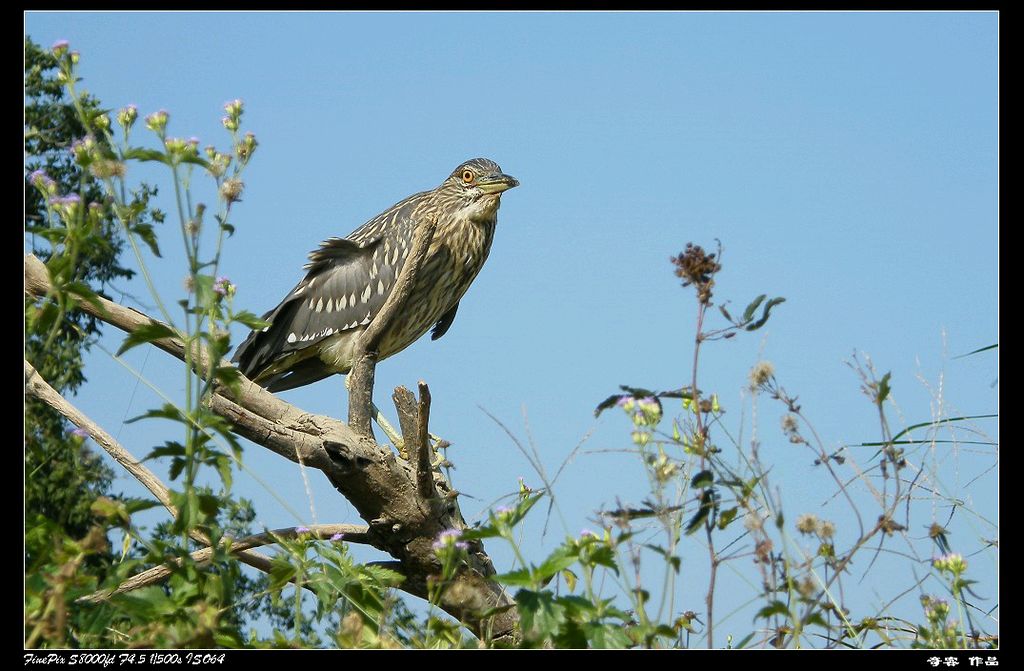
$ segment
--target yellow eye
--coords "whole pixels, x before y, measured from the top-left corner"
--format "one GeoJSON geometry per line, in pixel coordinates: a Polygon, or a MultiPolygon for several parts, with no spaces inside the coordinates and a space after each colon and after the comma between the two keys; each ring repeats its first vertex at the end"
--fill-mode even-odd
{"type": "Polygon", "coordinates": [[[465,183],[471,183],[474,179],[474,174],[471,170],[467,169],[462,172],[462,178],[465,183]]]}

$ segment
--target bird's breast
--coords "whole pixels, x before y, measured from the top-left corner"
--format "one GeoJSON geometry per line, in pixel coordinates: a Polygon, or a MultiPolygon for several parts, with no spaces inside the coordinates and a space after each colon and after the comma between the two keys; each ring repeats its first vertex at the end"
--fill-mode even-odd
{"type": "Polygon", "coordinates": [[[459,302],[480,271],[489,253],[494,231],[494,223],[485,224],[469,221],[460,221],[444,227],[439,225],[423,265],[402,311],[382,338],[380,346],[380,358],[394,354],[407,347],[425,333],[446,313],[459,302]]]}

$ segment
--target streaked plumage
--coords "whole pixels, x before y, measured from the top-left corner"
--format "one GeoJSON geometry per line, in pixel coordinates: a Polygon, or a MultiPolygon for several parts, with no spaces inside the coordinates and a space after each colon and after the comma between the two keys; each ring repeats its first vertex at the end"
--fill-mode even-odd
{"type": "Polygon", "coordinates": [[[460,165],[438,188],[410,196],[378,215],[344,238],[330,238],[311,254],[306,275],[276,308],[263,315],[271,326],[251,333],[238,349],[233,359],[246,376],[274,392],[315,382],[332,374],[349,372],[355,338],[374,319],[390,293],[411,248],[413,233],[426,216],[436,214],[439,220],[428,253],[409,298],[380,341],[379,359],[395,354],[411,344],[433,326],[432,339],[440,338],[450,327],[462,296],[480,271],[492,244],[501,192],[518,185],[518,180],[503,174],[497,163],[480,157],[460,165]]]}

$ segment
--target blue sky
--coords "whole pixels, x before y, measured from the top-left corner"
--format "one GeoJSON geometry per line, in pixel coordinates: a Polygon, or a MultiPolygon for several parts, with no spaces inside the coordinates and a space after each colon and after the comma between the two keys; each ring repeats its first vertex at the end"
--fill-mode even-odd
{"type": "MultiPolygon", "coordinates": [[[[592,525],[593,510],[639,501],[648,489],[629,439],[629,423],[621,414],[593,418],[594,405],[624,383],[663,389],[680,387],[690,378],[695,312],[691,291],[681,289],[667,260],[689,241],[725,250],[715,298],[740,308],[759,293],[786,297],[766,328],[703,349],[700,386],[719,393],[730,432],[748,441],[754,428],[787,500],[788,517],[808,511],[845,520],[809,454],[791,446],[778,429],[782,410],[762,398],[754,416],[745,390],[747,371],[761,357],[774,363],[780,382],[799,398],[828,448],[878,439],[877,415],[845,362],[856,349],[893,377],[896,428],[944,416],[997,412],[997,353],[952,358],[998,341],[997,268],[998,15],[994,13],[51,13],[29,12],[25,32],[43,46],[65,38],[82,54],[83,86],[111,108],[135,102],[142,113],[167,109],[171,133],[226,147],[220,106],[234,97],[246,101],[244,126],[260,139],[222,267],[240,289],[236,301],[258,313],[273,307],[300,277],[307,253],[326,237],[344,235],[396,201],[438,184],[465,158],[491,157],[522,184],[504,195],[493,252],[443,340],[423,340],[378,367],[376,396],[383,406],[393,386],[428,380],[434,397],[432,429],[453,442],[454,480],[468,519],[517,487],[517,477],[541,483],[489,412],[525,440],[528,433],[551,471],[589,436],[556,485],[563,518],[541,542],[540,521],[526,531],[526,555],[537,560],[563,535],[592,525]]],[[[311,499],[298,468],[252,446],[237,489],[257,501],[260,523],[275,527],[314,521],[358,522],[354,512],[317,473],[310,476],[311,499]]],[[[963,493],[981,520],[962,513],[953,518],[954,546],[967,555],[996,534],[995,448],[941,444],[922,456],[951,491],[979,476],[963,493]]],[[[75,401],[138,455],[164,439],[157,423],[120,424],[160,401],[109,355],[97,351],[88,361],[91,384],[75,401]]],[[[347,403],[341,377],[283,394],[305,410],[342,417],[347,403]]],[[[138,349],[125,359],[174,398],[182,394],[181,370],[165,354],[138,349]]],[[[164,259],[150,260],[158,285],[175,296],[185,272],[170,223],[163,237],[164,259]]],[[[683,549],[684,583],[678,601],[700,612],[706,556],[693,544],[683,549]]],[[[722,589],[726,612],[744,613],[746,563],[722,589]]],[[[990,552],[974,562],[986,596],[995,597],[995,558],[990,552]]],[[[864,607],[888,602],[887,587],[863,582],[864,607]]],[[[914,591],[895,607],[912,620],[920,612],[914,591]]],[[[137,178],[171,183],[148,167],[131,173],[137,178]]],[[[735,632],[749,630],[749,614],[733,614],[735,632]]],[[[123,288],[150,306],[141,283],[123,288]]],[[[996,441],[994,422],[971,425],[996,441]]],[[[115,351],[120,339],[110,335],[102,344],[115,351]]]]}

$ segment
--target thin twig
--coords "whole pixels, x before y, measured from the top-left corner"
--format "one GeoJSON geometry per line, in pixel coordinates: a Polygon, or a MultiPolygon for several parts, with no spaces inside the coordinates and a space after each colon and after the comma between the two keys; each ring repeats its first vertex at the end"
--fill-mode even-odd
{"type": "Polygon", "coordinates": [[[171,514],[176,517],[178,512],[172,502],[168,489],[153,472],[137,460],[109,434],[68,401],[42,378],[31,364],[26,359],[25,364],[26,390],[28,394],[45,403],[65,417],[76,426],[84,430],[116,461],[152,493],[171,514]]]}
{"type": "MultiPolygon", "coordinates": [[[[326,524],[309,527],[307,531],[300,532],[294,527],[279,529],[238,539],[225,538],[222,542],[223,548],[234,555],[248,549],[276,543],[283,539],[293,539],[302,534],[309,534],[323,540],[340,534],[345,542],[366,542],[366,536],[369,530],[367,526],[344,524],[326,524]]],[[[160,582],[171,575],[174,569],[166,564],[161,564],[132,576],[112,590],[101,590],[79,598],[77,602],[90,603],[98,603],[116,595],[142,588],[160,582]]],[[[209,561],[215,551],[211,546],[190,553],[191,559],[198,564],[209,561]]],[[[172,562],[180,567],[181,560],[177,559],[172,562]]]]}
{"type": "MultiPolygon", "coordinates": [[[[116,461],[121,465],[156,497],[172,516],[177,518],[178,511],[171,501],[169,490],[156,475],[145,466],[136,460],[134,456],[105,431],[55,390],[43,379],[29,362],[25,361],[26,377],[26,392],[50,406],[78,427],[83,429],[116,461]]],[[[268,572],[270,568],[270,559],[257,553],[246,550],[238,553],[239,559],[252,567],[268,572]]],[[[189,535],[196,541],[209,545],[211,541],[203,534],[194,529],[189,535]]]]}

